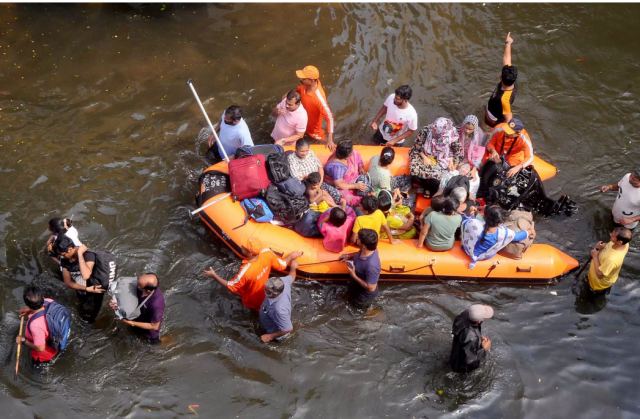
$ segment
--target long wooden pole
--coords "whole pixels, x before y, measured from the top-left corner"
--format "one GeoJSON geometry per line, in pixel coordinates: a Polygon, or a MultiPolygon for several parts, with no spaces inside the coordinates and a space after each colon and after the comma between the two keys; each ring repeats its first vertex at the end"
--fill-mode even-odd
{"type": "Polygon", "coordinates": [[[19,370],[19,364],[21,352],[22,341],[23,333],[24,315],[20,316],[20,321],[19,334],[18,336],[20,339],[17,345],[16,362],[14,379],[17,379],[19,370]]]}

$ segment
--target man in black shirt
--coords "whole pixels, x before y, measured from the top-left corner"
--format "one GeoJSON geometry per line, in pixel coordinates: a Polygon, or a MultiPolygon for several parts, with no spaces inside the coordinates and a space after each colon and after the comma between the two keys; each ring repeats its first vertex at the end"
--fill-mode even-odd
{"type": "Polygon", "coordinates": [[[453,338],[453,342],[449,363],[454,372],[469,372],[474,370],[480,366],[481,361],[485,358],[491,347],[491,342],[489,338],[481,334],[481,323],[485,320],[493,317],[493,310],[490,306],[478,304],[474,304],[457,316],[454,321],[452,330],[453,338]]]}

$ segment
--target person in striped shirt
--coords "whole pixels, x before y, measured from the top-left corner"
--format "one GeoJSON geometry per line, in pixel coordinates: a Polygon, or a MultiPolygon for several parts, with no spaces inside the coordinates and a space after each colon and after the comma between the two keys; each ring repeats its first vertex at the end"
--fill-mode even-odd
{"type": "Polygon", "coordinates": [[[325,142],[327,146],[331,151],[335,151],[334,134],[334,120],[332,112],[328,105],[327,98],[319,78],[320,76],[318,68],[309,64],[302,69],[295,71],[300,83],[295,90],[301,95],[302,104],[307,113],[308,118],[307,122],[306,135],[311,138],[318,141],[325,142]],[[326,134],[323,126],[323,120],[326,125],[326,134]]]}

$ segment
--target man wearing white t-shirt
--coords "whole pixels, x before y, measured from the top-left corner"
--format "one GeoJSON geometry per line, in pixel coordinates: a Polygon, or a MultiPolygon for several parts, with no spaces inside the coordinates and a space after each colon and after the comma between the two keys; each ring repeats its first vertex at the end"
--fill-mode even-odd
{"type": "Polygon", "coordinates": [[[601,187],[601,192],[613,191],[617,191],[618,193],[612,209],[612,214],[615,222],[631,229],[635,228],[640,220],[640,169],[636,169],[630,173],[628,173],[616,184],[605,185],[601,187]]]}
{"type": "Polygon", "coordinates": [[[418,126],[418,122],[417,113],[414,108],[409,102],[412,95],[412,89],[407,85],[402,85],[395,90],[395,93],[388,96],[384,103],[372,121],[370,125],[375,132],[373,137],[374,141],[391,146],[400,145],[416,131],[418,126]],[[378,126],[378,122],[383,115],[385,116],[383,123],[378,126]]]}
{"type": "Polygon", "coordinates": [[[295,90],[290,90],[278,105],[273,109],[272,114],[276,119],[275,125],[271,135],[275,143],[284,146],[291,145],[304,136],[306,129],[308,118],[306,110],[301,104],[301,95],[295,90]]]}

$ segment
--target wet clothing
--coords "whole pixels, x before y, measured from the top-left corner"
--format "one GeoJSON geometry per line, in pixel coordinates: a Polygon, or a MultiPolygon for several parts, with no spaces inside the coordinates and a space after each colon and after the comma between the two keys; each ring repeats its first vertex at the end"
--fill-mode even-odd
{"type": "MultiPolygon", "coordinates": [[[[83,291],[75,290],[79,301],[79,305],[78,309],[81,318],[91,323],[95,321],[100,311],[104,297],[104,293],[90,293],[83,291]]],[[[98,281],[91,278],[87,281],[82,278],[78,260],[72,261],[61,257],[61,263],[60,267],[61,271],[67,270],[73,281],[81,285],[88,286],[101,285],[98,281]]],[[[97,255],[92,251],[88,250],[83,254],[85,262],[96,262],[97,255]]]]}
{"type": "MultiPolygon", "coordinates": [[[[363,257],[360,252],[354,256],[353,261],[356,275],[370,285],[377,284],[380,276],[381,268],[380,259],[378,249],[367,257],[363,257]]],[[[373,302],[378,293],[378,287],[374,292],[370,292],[358,283],[352,280],[349,284],[349,296],[351,303],[360,308],[365,308],[373,302]]]]}
{"type": "Polygon", "coordinates": [[[259,310],[259,319],[261,327],[268,333],[273,333],[281,331],[290,331],[294,329],[291,320],[291,286],[294,280],[290,275],[281,278],[284,284],[284,288],[280,295],[274,298],[265,298],[259,310]]]}
{"type": "Polygon", "coordinates": [[[492,127],[500,123],[506,122],[505,121],[504,113],[512,113],[511,106],[516,97],[517,89],[517,83],[513,85],[513,89],[509,90],[503,90],[501,81],[498,83],[491,96],[490,96],[486,110],[486,122],[492,127]]]}
{"type": "Polygon", "coordinates": [[[625,257],[629,248],[629,242],[623,248],[618,250],[613,248],[613,242],[608,242],[600,252],[599,251],[598,259],[600,263],[600,270],[604,275],[601,279],[596,276],[595,265],[592,260],[589,268],[588,277],[589,287],[595,292],[607,290],[617,281],[625,257]]]}
{"type": "Polygon", "coordinates": [[[478,368],[482,360],[486,359],[486,351],[482,348],[481,341],[481,324],[473,323],[469,318],[468,310],[465,310],[454,319],[452,330],[453,340],[451,352],[449,360],[449,364],[453,371],[458,372],[469,372],[478,368]]]}
{"type": "Polygon", "coordinates": [[[264,249],[258,254],[256,261],[245,261],[236,275],[227,284],[227,288],[232,292],[240,296],[245,307],[254,310],[258,310],[263,302],[265,295],[264,288],[272,269],[283,271],[287,266],[287,262],[279,257],[269,249],[264,249]]]}
{"type": "MultiPolygon", "coordinates": [[[[220,130],[218,136],[223,147],[228,157],[231,158],[234,156],[237,149],[242,146],[253,146],[254,144],[250,134],[249,128],[243,118],[235,125],[229,125],[224,120],[224,116],[225,112],[223,112],[219,124],[220,130]]],[[[215,148],[222,158],[218,145],[214,144],[215,148]]]]}
{"type": "MultiPolygon", "coordinates": [[[[630,173],[627,173],[618,183],[619,190],[618,188],[617,196],[612,208],[612,212],[615,223],[621,224],[621,219],[624,217],[631,217],[640,215],[640,189],[633,186],[629,181],[630,173]]],[[[633,229],[638,225],[638,221],[625,225],[626,228],[633,229]]]]}
{"type": "MultiPolygon", "coordinates": [[[[49,362],[57,355],[58,351],[49,344],[49,338],[50,336],[45,315],[39,316],[34,319],[36,311],[28,316],[27,324],[24,336],[26,340],[37,346],[44,345],[46,350],[42,351],[31,350],[31,357],[34,362],[38,363],[49,362]]],[[[45,302],[52,302],[53,300],[45,297],[45,302]]],[[[44,307],[42,309],[44,312],[44,307]]]]}
{"type": "MultiPolygon", "coordinates": [[[[165,300],[162,291],[158,288],[156,288],[146,302],[140,306],[140,316],[139,316],[133,320],[137,322],[150,323],[160,323],[161,328],[165,307],[165,300]]],[[[152,343],[158,343],[159,341],[160,329],[156,330],[151,330],[141,329],[146,338],[152,343]]],[[[141,290],[137,289],[138,304],[140,304],[149,296],[143,296],[141,290]]]]}
{"type": "Polygon", "coordinates": [[[318,79],[317,89],[312,92],[307,92],[305,86],[301,84],[297,86],[296,90],[301,96],[301,102],[307,113],[308,119],[305,134],[316,140],[324,141],[326,135],[322,125],[324,120],[326,123],[326,128],[329,134],[333,134],[334,130],[334,122],[333,115],[329,107],[325,93],[321,83],[318,79]]]}

